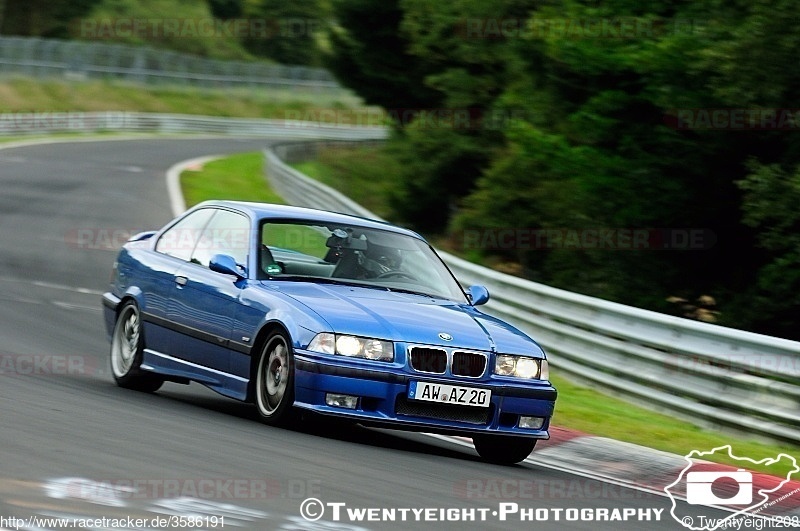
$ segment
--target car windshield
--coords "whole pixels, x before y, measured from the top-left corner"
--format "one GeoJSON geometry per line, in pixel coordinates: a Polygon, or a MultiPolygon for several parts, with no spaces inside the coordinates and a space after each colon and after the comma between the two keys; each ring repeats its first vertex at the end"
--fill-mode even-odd
{"type": "Polygon", "coordinates": [[[414,237],[389,231],[357,226],[296,221],[268,221],[261,225],[259,264],[260,277],[293,280],[311,280],[362,285],[370,287],[421,294],[452,300],[461,303],[467,302],[464,292],[441,260],[426,242],[414,237]]]}

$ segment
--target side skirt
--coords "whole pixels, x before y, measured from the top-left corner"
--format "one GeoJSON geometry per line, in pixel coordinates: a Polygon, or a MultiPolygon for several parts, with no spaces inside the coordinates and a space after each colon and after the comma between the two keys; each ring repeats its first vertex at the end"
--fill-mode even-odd
{"type": "Polygon", "coordinates": [[[166,354],[149,349],[145,349],[141,369],[160,374],[164,376],[191,380],[200,383],[225,396],[242,401],[246,399],[249,380],[244,378],[173,357],[166,354]]]}

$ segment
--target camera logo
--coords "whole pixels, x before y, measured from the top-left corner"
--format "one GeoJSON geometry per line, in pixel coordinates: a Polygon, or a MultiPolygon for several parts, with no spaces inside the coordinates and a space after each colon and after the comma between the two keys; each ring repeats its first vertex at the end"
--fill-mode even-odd
{"type": "Polygon", "coordinates": [[[689,472],[686,477],[686,499],[689,504],[698,505],[715,505],[719,506],[738,505],[750,505],[753,500],[753,478],[752,473],[740,469],[735,472],[689,472]],[[730,496],[726,495],[733,490],[730,496]]]}
{"type": "Polygon", "coordinates": [[[758,460],[735,455],[731,445],[725,445],[707,451],[693,450],[684,456],[685,465],[675,480],[663,489],[671,501],[670,515],[683,527],[692,531],[715,531],[732,527],[742,529],[742,522],[759,524],[747,527],[763,528],[764,519],[778,518],[800,502],[800,485],[792,477],[800,474],[800,466],[795,458],[783,452],[774,457],[765,457],[758,460]],[[717,518],[696,514],[697,510],[689,507],[701,505],[718,508],[723,511],[717,518]],[[735,462],[734,466],[719,464],[720,461],[735,462]],[[749,472],[757,467],[761,467],[759,473],[749,472]],[[680,500],[686,500],[686,504],[680,505],[680,500]]]}

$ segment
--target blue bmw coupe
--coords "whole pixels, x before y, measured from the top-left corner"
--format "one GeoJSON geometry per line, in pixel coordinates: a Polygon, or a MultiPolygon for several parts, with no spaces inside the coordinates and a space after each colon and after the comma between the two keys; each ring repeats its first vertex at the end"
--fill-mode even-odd
{"type": "Polygon", "coordinates": [[[430,245],[415,232],[377,221],[311,209],[230,201],[209,201],[194,207],[159,231],[138,234],[123,246],[114,265],[110,290],[103,295],[104,318],[111,341],[110,358],[114,378],[120,386],[154,393],[166,381],[182,383],[198,382],[226,396],[253,403],[266,424],[284,423],[298,408],[388,428],[434,432],[471,437],[479,454],[488,461],[509,464],[525,460],[539,439],[547,439],[557,393],[548,380],[548,363],[539,345],[516,328],[477,309],[490,298],[486,288],[474,285],[465,291],[430,245]]]}

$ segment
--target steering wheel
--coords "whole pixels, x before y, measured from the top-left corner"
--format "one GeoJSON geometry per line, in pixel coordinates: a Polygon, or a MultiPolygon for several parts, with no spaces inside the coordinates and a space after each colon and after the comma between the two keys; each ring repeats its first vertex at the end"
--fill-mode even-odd
{"type": "Polygon", "coordinates": [[[380,274],[375,278],[379,279],[396,277],[401,278],[405,278],[411,280],[416,280],[416,278],[409,274],[405,272],[399,271],[388,271],[380,274]]]}

